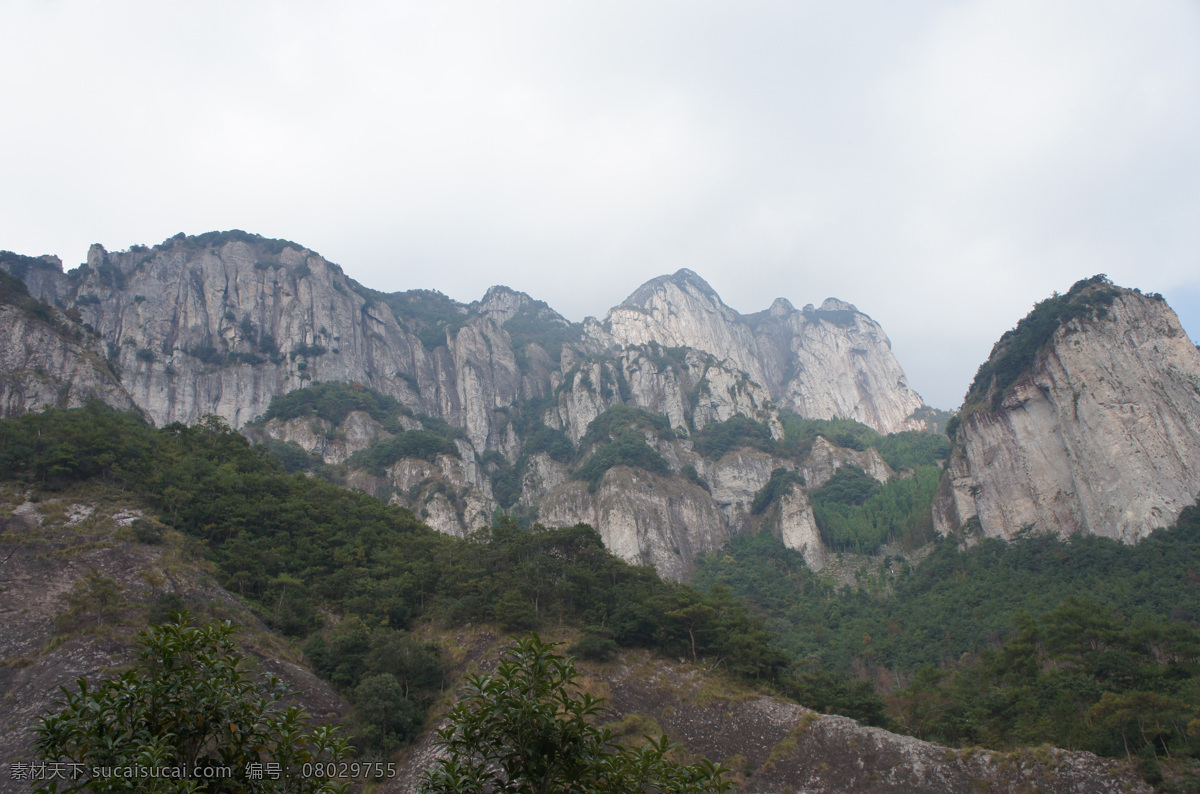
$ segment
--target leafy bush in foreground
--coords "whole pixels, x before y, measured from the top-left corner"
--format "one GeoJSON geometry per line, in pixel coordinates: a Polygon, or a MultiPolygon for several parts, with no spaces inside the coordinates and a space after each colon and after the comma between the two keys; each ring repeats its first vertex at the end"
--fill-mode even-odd
{"type": "MultiPolygon", "coordinates": [[[[193,626],[185,613],[174,622],[150,627],[140,635],[141,652],[132,670],[92,688],[80,678],[77,692],[66,691],[59,712],[45,716],[36,731],[38,752],[45,763],[76,764],[84,778],[61,781],[72,791],[85,784],[88,791],[172,792],[185,790],[188,783],[198,784],[194,790],[212,792],[295,792],[299,794],[345,792],[349,784],[331,784],[318,766],[313,776],[300,776],[315,763],[337,761],[350,752],[346,742],[329,726],[314,727],[303,709],[282,706],[285,690],[272,675],[256,681],[248,675],[231,637],[234,631],[231,625],[193,626]],[[279,778],[248,779],[249,764],[278,764],[279,778]],[[129,770],[147,770],[137,778],[92,776],[92,770],[129,770]],[[198,768],[225,767],[231,774],[224,778],[191,778],[198,768]],[[181,769],[181,779],[149,777],[150,769],[181,769]]],[[[59,792],[59,780],[49,780],[40,791],[59,792]]]]}
{"type": "Polygon", "coordinates": [[[448,715],[449,724],[438,732],[447,755],[422,778],[421,791],[427,794],[514,792],[549,794],[560,792],[631,794],[646,792],[671,792],[682,794],[729,791],[733,781],[722,780],[725,770],[704,759],[688,766],[668,760],[665,755],[674,747],[665,735],[649,739],[648,744],[637,749],[620,746],[610,731],[596,727],[595,718],[602,710],[602,700],[578,691],[574,661],[554,652],[555,645],[543,643],[534,633],[505,648],[495,675],[469,677],[461,700],[448,715]]]}

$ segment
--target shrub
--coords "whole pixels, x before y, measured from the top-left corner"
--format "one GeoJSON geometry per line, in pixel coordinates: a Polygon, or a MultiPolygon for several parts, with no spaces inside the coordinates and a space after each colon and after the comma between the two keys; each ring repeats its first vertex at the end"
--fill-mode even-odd
{"type": "Polygon", "coordinates": [[[506,648],[494,676],[470,676],[462,698],[449,715],[449,724],[438,732],[446,755],[422,777],[421,790],[427,794],[457,792],[610,792],[617,794],[651,791],[690,793],[729,791],[733,782],[722,779],[726,770],[706,760],[685,766],[665,758],[674,747],[663,735],[636,749],[618,745],[610,731],[594,725],[603,701],[585,693],[579,695],[574,662],[554,652],[555,645],[543,643],[534,633],[506,648]]]}
{"type": "MultiPolygon", "coordinates": [[[[150,627],[139,635],[140,654],[132,670],[94,686],[79,678],[77,691],[63,690],[65,697],[56,713],[47,715],[36,730],[38,754],[46,764],[73,764],[85,778],[75,782],[97,792],[137,790],[147,792],[177,791],[187,782],[156,778],[138,779],[91,777],[92,770],[117,767],[172,767],[193,770],[199,766],[225,766],[233,772],[229,779],[203,781],[205,791],[341,792],[347,789],[320,776],[299,777],[301,766],[346,757],[349,747],[332,727],[314,727],[303,709],[282,706],[285,689],[272,675],[255,681],[246,671],[231,637],[234,630],[229,624],[194,626],[184,613],[174,622],[150,627]],[[246,776],[250,764],[278,764],[286,774],[275,780],[250,780],[246,776]]],[[[58,791],[56,780],[46,790],[58,791]]]]}
{"type": "Polygon", "coordinates": [[[708,459],[717,460],[733,449],[740,447],[748,447],[776,453],[780,451],[779,445],[773,438],[767,425],[741,415],[736,415],[725,421],[708,424],[695,436],[694,447],[697,452],[708,459]]]}
{"type": "Polygon", "coordinates": [[[770,504],[792,492],[794,486],[798,484],[804,487],[805,481],[802,475],[796,471],[791,471],[781,468],[777,468],[772,471],[770,479],[755,496],[751,506],[751,513],[755,515],[762,514],[770,504]]]}

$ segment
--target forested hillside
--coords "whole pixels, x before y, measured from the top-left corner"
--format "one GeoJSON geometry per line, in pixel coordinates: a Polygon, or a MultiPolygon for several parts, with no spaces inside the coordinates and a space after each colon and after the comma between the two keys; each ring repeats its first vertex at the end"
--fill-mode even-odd
{"type": "Polygon", "coordinates": [[[1011,747],[1040,744],[1089,750],[1110,757],[1140,757],[1147,780],[1162,782],[1160,764],[1168,764],[1193,785],[1199,781],[1193,761],[1200,752],[1200,588],[1200,506],[1192,506],[1169,528],[1161,529],[1134,547],[1091,535],[1067,540],[1034,534],[1008,542],[988,540],[966,550],[943,538],[920,564],[884,557],[858,571],[857,586],[840,588],[808,570],[801,558],[768,535],[736,539],[727,551],[706,555],[696,576],[696,585],[728,588],[762,617],[795,666],[793,695],[815,707],[878,722],[927,739],[962,746],[1011,747]]]}
{"type": "MultiPolygon", "coordinates": [[[[155,514],[160,527],[170,527],[200,542],[225,588],[245,598],[266,624],[301,644],[314,670],[355,702],[357,745],[364,751],[388,752],[411,738],[424,722],[424,710],[443,685],[437,653],[412,640],[407,630],[420,621],[432,621],[451,626],[491,621],[514,633],[564,623],[582,628],[581,654],[602,658],[619,647],[648,647],[674,656],[722,658],[733,675],[766,682],[776,679],[786,667],[786,657],[744,607],[722,590],[705,593],[660,579],[651,568],[630,566],[608,553],[590,526],[524,530],[508,518],[465,541],[429,530],[407,510],[311,477],[287,474],[282,465],[216,419],[191,427],[173,425],[158,431],[137,417],[94,403],[82,410],[45,412],[0,422],[0,479],[51,493],[92,479],[122,489],[155,514]]],[[[157,535],[152,522],[140,535],[153,544],[157,535]]]]}
{"type": "MultiPolygon", "coordinates": [[[[950,744],[1008,748],[1046,743],[1138,760],[1147,779],[1183,786],[1197,752],[1200,579],[1194,569],[1200,544],[1200,509],[1187,510],[1179,523],[1132,547],[1090,536],[1068,542],[1041,536],[962,549],[942,540],[919,565],[881,556],[860,571],[857,587],[843,588],[805,568],[802,557],[768,534],[738,538],[728,549],[704,557],[694,587],[662,581],[650,568],[629,565],[608,553],[591,527],[542,528],[499,516],[492,527],[465,540],[430,531],[411,512],[312,477],[288,473],[278,460],[213,418],[198,426],[155,429],[137,417],[93,404],[75,411],[51,411],[0,422],[0,479],[48,495],[94,481],[124,491],[157,517],[139,527],[138,539],[153,545],[167,527],[188,535],[216,567],[218,581],[245,600],[263,621],[301,646],[309,665],[353,702],[352,732],[363,752],[387,754],[416,737],[443,683],[446,661],[411,633],[422,625],[494,624],[506,631],[572,626],[580,633],[574,654],[602,660],[619,648],[643,648],[712,665],[753,685],[791,695],[802,703],[950,744]]],[[[851,493],[832,504],[868,503],[855,476],[822,486],[851,493]]]]}

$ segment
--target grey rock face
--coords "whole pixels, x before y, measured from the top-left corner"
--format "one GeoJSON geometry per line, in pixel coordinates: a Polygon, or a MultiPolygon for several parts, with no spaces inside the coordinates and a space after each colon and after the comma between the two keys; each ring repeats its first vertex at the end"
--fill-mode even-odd
{"type": "Polygon", "coordinates": [[[987,536],[1009,538],[1025,530],[1070,535],[1084,532],[1136,543],[1156,528],[1170,524],[1200,493],[1200,353],[1184,333],[1174,312],[1161,300],[1123,289],[1102,318],[1072,321],[1059,328],[1033,368],[1015,382],[998,410],[977,410],[963,417],[934,510],[935,526],[944,534],[966,527],[987,536]]]}
{"type": "Polygon", "coordinates": [[[823,437],[818,436],[808,457],[801,469],[809,488],[818,488],[828,482],[838,468],[845,466],[856,466],[881,483],[887,483],[895,474],[882,458],[877,449],[872,448],[862,451],[847,449],[836,446],[823,437]]]}
{"type": "MultiPolygon", "coordinates": [[[[418,402],[396,372],[427,371],[435,380],[438,363],[397,326],[386,306],[372,305],[350,289],[339,269],[309,251],[286,247],[275,255],[245,241],[231,240],[220,246],[196,248],[180,241],[144,252],[109,253],[94,245],[75,297],[84,319],[117,347],[127,389],[156,424],[198,421],[205,413],[217,414],[236,428],[265,411],[272,397],[319,380],[362,381],[386,394],[418,402]]],[[[451,398],[443,408],[452,413],[458,408],[451,398]]]]}
{"type": "MultiPolygon", "coordinates": [[[[805,489],[797,486],[771,509],[755,516],[750,509],[755,498],[768,483],[775,468],[793,469],[795,462],[753,449],[735,449],[716,461],[707,460],[693,452],[689,441],[658,442],[656,450],[678,470],[690,464],[698,471],[699,484],[681,477],[666,477],[621,465],[608,471],[595,490],[568,478],[565,467],[545,459],[527,473],[527,483],[539,485],[527,491],[542,523],[554,526],[584,522],[596,526],[609,550],[632,564],[653,564],[663,577],[684,580],[690,578],[698,555],[722,548],[733,536],[767,530],[779,537],[787,547],[801,552],[812,569],[820,570],[827,557],[805,489]]],[[[849,457],[832,465],[844,465],[856,459],[849,457]]],[[[818,461],[813,468],[822,469],[826,465],[818,461]]]]}
{"type": "MultiPolygon", "coordinates": [[[[350,484],[405,505],[441,531],[463,536],[487,521],[498,504],[490,489],[498,452],[507,466],[521,466],[519,505],[546,523],[592,522],[618,554],[633,562],[654,562],[667,576],[685,576],[697,554],[721,546],[734,533],[757,530],[766,519],[749,515],[749,505],[775,469],[796,464],[745,449],[714,463],[694,454],[687,439],[708,425],[743,415],[763,423],[781,440],[780,405],[814,418],[851,417],[885,431],[921,425],[909,417],[922,403],[907,387],[881,328],[851,305],[832,300],[800,311],[781,298],[761,314],[745,318],[725,305],[699,275],[686,271],[649,281],[600,322],[574,326],[542,303],[505,287],[494,287],[469,307],[434,293],[383,295],[354,284],[336,265],[297,244],[228,232],[171,239],[158,246],[113,253],[93,245],[86,265],[68,275],[58,262],[9,255],[0,264],[25,279],[32,293],[79,315],[101,338],[69,354],[50,339],[5,351],[4,410],[28,410],[46,403],[71,406],[93,394],[122,407],[138,406],[155,424],[193,423],[212,413],[239,429],[264,413],[274,397],[322,381],[360,383],[396,399],[413,414],[400,420],[406,429],[419,428],[424,414],[463,430],[459,457],[399,461],[382,476],[355,471],[350,484]],[[569,467],[543,454],[526,456],[522,427],[543,422],[577,446],[593,420],[614,406],[629,406],[664,416],[678,440],[654,444],[674,472],[694,465],[712,493],[683,478],[652,476],[638,470],[611,471],[594,493],[569,478],[569,467]],[[14,373],[56,372],[49,381],[14,373]],[[122,379],[114,380],[101,353],[107,354],[122,379]]],[[[388,433],[364,413],[354,413],[338,426],[312,416],[248,429],[252,437],[294,442],[329,464],[341,464],[388,433]]],[[[798,492],[772,513],[771,529],[816,561],[815,528],[806,497],[798,492]]],[[[882,460],[843,459],[825,446],[817,447],[805,475],[815,484],[849,461],[886,480],[882,460]]],[[[28,338],[14,319],[5,317],[5,326],[28,338]]]]}
{"type": "MultiPolygon", "coordinates": [[[[0,305],[0,327],[5,331],[0,337],[0,416],[6,417],[47,408],[76,408],[95,398],[124,410],[134,410],[134,403],[106,362],[99,341],[80,334],[79,340],[31,317],[14,306],[0,305]]],[[[71,327],[59,314],[58,319],[67,327],[71,327]]]]}
{"type": "Polygon", "coordinates": [[[661,576],[678,580],[688,578],[696,555],[720,548],[729,540],[729,529],[722,513],[701,488],[676,478],[666,478],[628,467],[611,469],[595,493],[589,493],[586,484],[578,482],[565,483],[541,501],[539,515],[547,525],[570,525],[581,521],[596,526],[609,550],[630,563],[654,565],[661,576]]]}
{"type": "Polygon", "coordinates": [[[924,404],[910,387],[880,326],[852,305],[830,298],[815,310],[811,305],[798,312],[785,299],[778,299],[767,311],[744,317],[728,307],[700,277],[686,268],[669,277],[660,277],[645,284],[605,317],[604,332],[619,345],[643,345],[653,342],[666,347],[687,346],[710,354],[766,389],[777,403],[809,418],[851,418],[884,433],[925,427],[911,415],[924,404]]]}
{"type": "MultiPolygon", "coordinates": [[[[383,427],[363,411],[352,411],[340,425],[335,427],[327,420],[315,417],[309,418],[297,418],[285,421],[272,419],[259,430],[249,433],[250,438],[255,441],[263,439],[295,443],[307,452],[318,454],[326,464],[336,464],[344,462],[356,452],[363,450],[387,434],[383,427]]],[[[420,427],[419,422],[403,417],[401,421],[408,425],[405,429],[415,429],[420,427]]]]}

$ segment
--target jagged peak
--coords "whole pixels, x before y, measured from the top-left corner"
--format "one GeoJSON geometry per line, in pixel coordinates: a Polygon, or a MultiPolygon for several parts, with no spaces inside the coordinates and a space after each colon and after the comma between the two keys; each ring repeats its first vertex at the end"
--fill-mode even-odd
{"type": "Polygon", "coordinates": [[[682,287],[691,287],[714,297],[718,297],[716,291],[700,276],[695,272],[687,268],[681,268],[667,278],[674,283],[682,287]]]}
{"type": "Polygon", "coordinates": [[[778,317],[790,315],[796,311],[794,306],[788,299],[781,297],[777,297],[773,302],[768,310],[770,315],[774,317],[778,317]]]}
{"type": "Polygon", "coordinates": [[[859,312],[855,305],[830,296],[819,306],[819,311],[846,311],[859,312]]]}
{"type": "Polygon", "coordinates": [[[652,298],[668,284],[673,285],[682,291],[694,295],[723,308],[728,309],[714,289],[698,274],[687,268],[681,268],[673,274],[659,276],[644,283],[626,298],[617,308],[631,309],[644,311],[652,298]]]}
{"type": "Polygon", "coordinates": [[[106,261],[108,253],[104,246],[99,243],[94,243],[89,248],[86,260],[88,266],[93,268],[97,267],[106,261]]]}
{"type": "Polygon", "coordinates": [[[487,289],[482,299],[474,303],[470,307],[471,313],[491,315],[501,315],[500,322],[504,321],[529,304],[533,303],[533,299],[527,294],[513,289],[505,285],[493,285],[487,289]]]}
{"type": "Polygon", "coordinates": [[[539,320],[569,327],[571,323],[552,309],[545,302],[533,298],[528,294],[503,285],[492,285],[486,292],[483,298],[470,306],[470,311],[477,314],[488,315],[502,324],[521,313],[534,314],[539,320]]]}
{"type": "Polygon", "coordinates": [[[819,308],[814,308],[812,304],[806,304],[802,312],[807,322],[828,322],[844,328],[849,328],[856,325],[860,317],[866,317],[853,304],[831,297],[824,300],[819,308]]]}
{"type": "Polygon", "coordinates": [[[509,301],[516,300],[522,304],[532,302],[533,299],[526,293],[511,288],[505,285],[491,285],[486,291],[483,297],[478,303],[480,307],[486,309],[490,304],[501,301],[509,301]]]}

